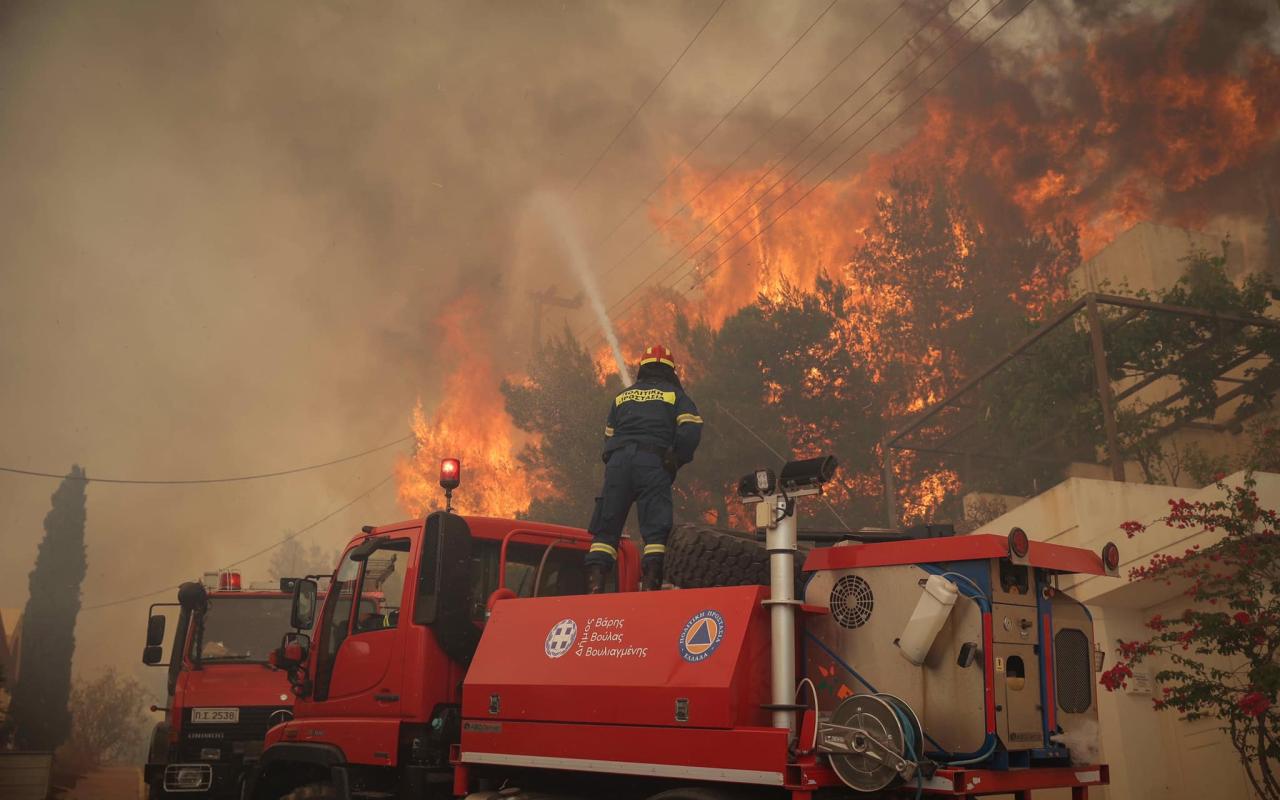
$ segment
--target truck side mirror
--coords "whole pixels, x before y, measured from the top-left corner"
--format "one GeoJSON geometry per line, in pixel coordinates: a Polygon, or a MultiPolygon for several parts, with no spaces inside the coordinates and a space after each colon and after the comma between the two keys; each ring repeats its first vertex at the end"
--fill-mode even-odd
{"type": "Polygon", "coordinates": [[[267,661],[276,669],[297,669],[305,662],[309,655],[310,643],[310,637],[306,633],[290,632],[283,635],[281,645],[277,650],[270,653],[267,661]]]}
{"type": "Polygon", "coordinates": [[[298,580],[294,588],[291,611],[291,624],[297,631],[310,630],[314,623],[316,610],[318,591],[318,586],[315,580],[303,578],[298,580]]]}
{"type": "Polygon", "coordinates": [[[160,664],[163,658],[163,641],[167,618],[161,614],[154,614],[149,617],[147,628],[146,641],[141,661],[146,665],[151,666],[160,664]]]}
{"type": "Polygon", "coordinates": [[[309,635],[302,633],[286,633],[283,638],[282,647],[284,658],[299,665],[306,660],[309,654],[310,642],[309,635]]]}
{"type": "Polygon", "coordinates": [[[297,632],[284,633],[280,647],[268,655],[268,662],[272,668],[285,671],[296,697],[307,697],[311,691],[311,682],[307,677],[306,662],[308,658],[311,642],[308,634],[297,632]]]}
{"type": "Polygon", "coordinates": [[[150,616],[148,623],[146,639],[146,647],[162,646],[167,621],[165,616],[161,614],[154,614],[150,616]]]}

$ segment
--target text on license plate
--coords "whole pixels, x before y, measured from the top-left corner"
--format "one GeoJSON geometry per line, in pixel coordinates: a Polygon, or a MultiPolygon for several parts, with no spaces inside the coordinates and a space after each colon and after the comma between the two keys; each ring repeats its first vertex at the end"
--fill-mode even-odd
{"type": "Polygon", "coordinates": [[[231,708],[192,708],[191,723],[239,723],[239,708],[231,708]]]}

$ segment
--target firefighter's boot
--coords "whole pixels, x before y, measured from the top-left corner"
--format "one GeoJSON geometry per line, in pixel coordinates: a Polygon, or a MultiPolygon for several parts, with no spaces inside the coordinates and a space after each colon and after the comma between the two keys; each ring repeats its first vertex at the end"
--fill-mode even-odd
{"type": "Polygon", "coordinates": [[[643,559],[642,566],[642,570],[641,591],[656,591],[661,589],[663,584],[663,559],[659,557],[652,557],[643,559]]]}
{"type": "Polygon", "coordinates": [[[605,568],[601,565],[593,563],[587,566],[586,571],[587,594],[596,594],[604,592],[607,575],[605,568]]]}

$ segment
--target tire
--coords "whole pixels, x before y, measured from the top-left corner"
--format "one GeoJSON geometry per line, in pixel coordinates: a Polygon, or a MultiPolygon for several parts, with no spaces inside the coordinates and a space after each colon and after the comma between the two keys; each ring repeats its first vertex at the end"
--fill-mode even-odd
{"type": "Polygon", "coordinates": [[[316,783],[302,786],[294,789],[287,794],[282,796],[279,800],[334,800],[337,796],[337,792],[331,784],[325,783],[316,783]]]}
{"type": "Polygon", "coordinates": [[[748,534],[700,525],[685,524],[675,527],[668,539],[665,563],[666,580],[675,586],[682,588],[703,588],[717,586],[760,585],[768,583],[768,570],[767,555],[762,545],[748,534]]]}
{"type": "MultiPolygon", "coordinates": [[[[764,543],[756,540],[754,534],[694,524],[684,524],[674,528],[668,539],[665,563],[665,579],[674,586],[681,588],[701,588],[721,586],[764,585],[769,584],[769,565],[764,543]]],[[[802,576],[801,567],[809,545],[801,543],[796,562],[797,586],[802,576]]]]}

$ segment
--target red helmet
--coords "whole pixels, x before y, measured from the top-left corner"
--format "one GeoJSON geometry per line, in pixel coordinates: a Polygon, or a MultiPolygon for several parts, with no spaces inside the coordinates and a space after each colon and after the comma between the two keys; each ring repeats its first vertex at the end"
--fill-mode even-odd
{"type": "Polygon", "coordinates": [[[675,367],[674,358],[671,352],[661,344],[647,347],[640,361],[641,366],[651,363],[661,363],[673,368],[675,367]]]}

